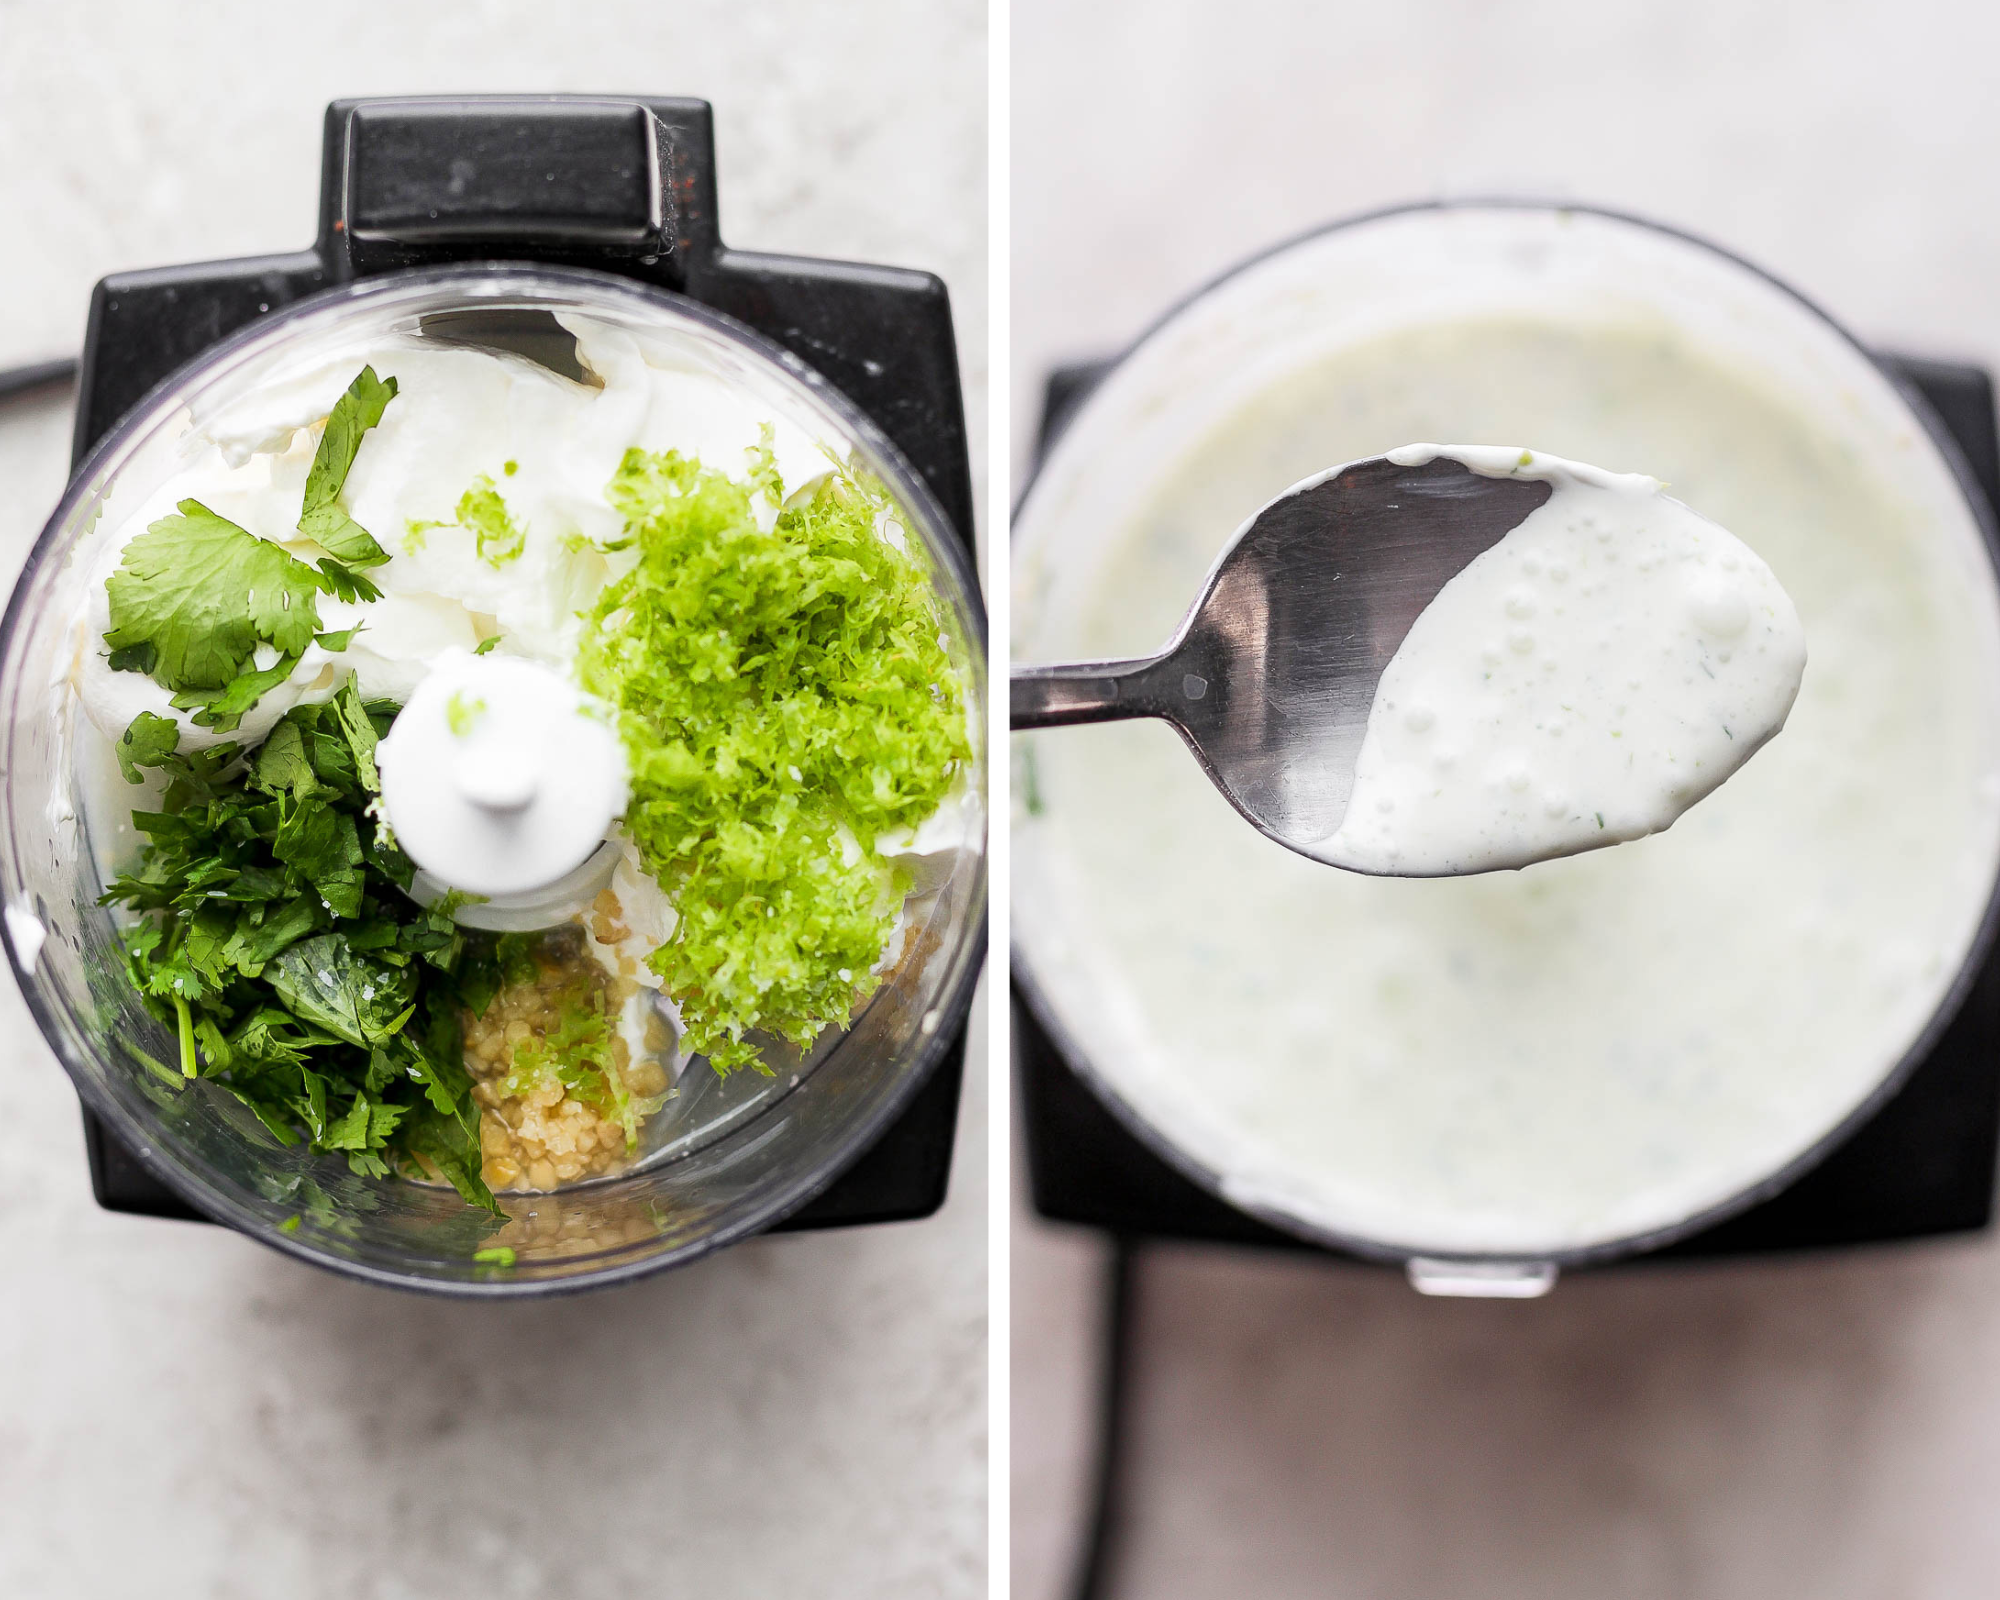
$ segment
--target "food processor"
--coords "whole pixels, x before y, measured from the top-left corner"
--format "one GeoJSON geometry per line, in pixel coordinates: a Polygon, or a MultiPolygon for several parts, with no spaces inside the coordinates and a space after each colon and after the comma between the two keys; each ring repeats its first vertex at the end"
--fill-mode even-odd
{"type": "MultiPolygon", "coordinates": [[[[1991,383],[1975,368],[1872,356],[1799,295],[1723,250],[1646,221],[1583,207],[1471,200],[1378,212],[1302,236],[1230,272],[1166,315],[1119,360],[1068,369],[1051,380],[1038,478],[1024,498],[1015,531],[1016,650],[1030,660],[1061,655],[1044,635],[1112,534],[1188,443],[1252,392],[1341,340],[1433,318],[1618,304],[1665,328],[1693,331],[1780,390],[1840,397],[1842,445],[1896,477],[1967,574],[1967,594],[1991,595],[1996,546],[1991,497],[1998,492],[1991,383]]],[[[1042,1214],[1134,1237],[1182,1237],[1311,1249],[1403,1267],[1419,1290],[1516,1297],[1547,1291],[1561,1270],[1659,1254],[1727,1253],[1898,1238],[1984,1226],[1990,1218],[2000,1107],[2000,963],[1993,958],[1993,889],[1939,985],[1929,1021],[1837,1105],[1800,1118],[1782,1155],[1741,1183],[1644,1228],[1577,1247],[1489,1254],[1434,1250],[1333,1227],[1264,1196],[1245,1196],[1119,1069],[1115,998],[1078,981],[1075,940],[1017,832],[1013,968],[1016,1034],[1033,1198],[1042,1214]]]]}
{"type": "Polygon", "coordinates": [[[370,1282],[476,1297],[551,1293],[631,1280],[775,1226],[829,1226],[927,1215],[943,1200],[971,995],[984,952],[983,618],[972,559],[970,480],[948,303],[942,283],[924,272],[729,251],[718,238],[709,107],[693,99],[545,96],[341,101],[327,110],[319,240],[300,254],[120,274],[97,285],[81,369],[72,481],[28,559],[0,628],[6,823],[0,877],[6,947],[30,1009],[82,1098],[95,1194],[110,1209],[220,1221],[286,1253],[370,1282]],[[695,1057],[626,1172],[546,1192],[501,1194],[504,1220],[467,1206],[443,1185],[357,1177],[340,1160],[284,1147],[221,1086],[155,1070],[175,1053],[130,988],[78,784],[65,643],[106,501],[148,491],[170,474],[189,411],[241,397],[301,352],[395,336],[506,350],[577,378],[576,349],[557,314],[583,313],[636,339],[651,359],[724,381],[884,483],[931,581],[948,651],[969,685],[975,757],[955,843],[921,858],[898,956],[850,1025],[803,1050],[767,1047],[769,1071],[718,1076],[695,1057]]]}

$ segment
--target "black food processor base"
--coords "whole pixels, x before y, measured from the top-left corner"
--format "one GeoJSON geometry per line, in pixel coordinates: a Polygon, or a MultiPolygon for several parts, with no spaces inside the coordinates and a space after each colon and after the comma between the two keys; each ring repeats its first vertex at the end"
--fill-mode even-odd
{"type": "MultiPolygon", "coordinates": [[[[1655,1253],[1654,1257],[1715,1257],[1917,1238],[1983,1229],[1992,1219],[1996,1153],[2000,1148],[2000,952],[1978,976],[1960,1012],[1897,1093],[1845,1143],[1775,1196],[1655,1253]]],[[[1101,1228],[1119,1235],[1248,1244],[1341,1255],[1301,1240],[1237,1210],[1180,1174],[1136,1139],[1070,1068],[1017,992],[1013,1004],[1013,1028],[1033,1204],[1042,1217],[1101,1228]]],[[[1991,378],[1979,368],[1885,355],[1881,363],[1926,400],[1962,452],[1990,505],[2000,506],[2000,451],[1991,378]]],[[[1045,450],[1110,364],[1095,363],[1059,369],[1048,381],[1038,446],[1045,450]]]]}
{"type": "MultiPolygon", "coordinates": [[[[973,551],[973,497],[948,292],[933,274],[896,268],[734,251],[719,240],[711,109],[703,100],[652,97],[496,96],[335,101],[326,111],[318,240],[299,253],[115,274],[96,285],[79,379],[72,467],[155,385],[202,350],[265,313],[322,289],[373,273],[466,260],[531,261],[594,268],[673,290],[733,316],[787,349],[836,385],[887,434],[935,495],[969,553],[973,551]]],[[[845,1173],[774,1232],[923,1218],[940,1207],[947,1189],[968,1029],[962,1016],[950,1045],[905,1111],[845,1173]]],[[[84,1129],[94,1196],[108,1210],[191,1220],[208,1220],[155,1180],[85,1108],[84,1129]]]]}

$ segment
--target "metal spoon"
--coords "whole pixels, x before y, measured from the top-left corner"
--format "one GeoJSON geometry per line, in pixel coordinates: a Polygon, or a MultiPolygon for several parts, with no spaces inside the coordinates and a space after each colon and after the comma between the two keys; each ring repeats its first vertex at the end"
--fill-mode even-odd
{"type": "Polygon", "coordinates": [[[1010,679],[1011,725],[1015,730],[1140,717],[1161,717],[1177,730],[1225,797],[1262,833],[1302,854],[1341,825],[1379,679],[1417,618],[1450,579],[1544,504],[1554,490],[1548,481],[1484,475],[1446,456],[1413,467],[1371,457],[1286,490],[1247,522],[1213,567],[1202,593],[1165,650],[1149,658],[1014,668],[1010,679]]]}

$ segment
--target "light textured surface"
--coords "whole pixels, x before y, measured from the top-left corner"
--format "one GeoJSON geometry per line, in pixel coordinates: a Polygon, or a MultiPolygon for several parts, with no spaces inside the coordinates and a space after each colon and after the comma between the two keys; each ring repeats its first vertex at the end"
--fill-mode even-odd
{"type": "MultiPolygon", "coordinates": [[[[2000,1561],[2000,1243],[1987,1239],[1795,1261],[1635,1271],[1567,1282],[1542,1304],[1424,1302],[1387,1274],[1222,1250],[1164,1250],[1144,1267],[1129,1559],[1114,1592],[1156,1600],[1365,1596],[1399,1600],[1965,1596],[1988,1593],[2000,1561]]],[[[2000,17],[1967,4],[1599,4],[1232,5],[1018,0],[1014,8],[1012,392],[1018,469],[1049,364],[1114,349],[1202,281],[1253,250],[1337,215],[1441,193],[1541,192],[1628,208],[1707,234],[1788,278],[1868,338],[1918,352],[2000,361],[2000,210],[1990,202],[2000,123],[2000,17]]],[[[1014,1257],[1014,1592],[1023,1600],[1060,1595],[1077,1536],[1098,1298],[1096,1244],[1020,1218],[1014,1257]]]]}
{"type": "MultiPolygon", "coordinates": [[[[935,1597],[984,1592],[985,1066],[975,1041],[950,1201],[940,1218],[918,1224],[756,1242],[631,1290],[518,1307],[465,1306],[365,1289],[291,1263],[223,1230],[108,1215],[91,1204],[74,1098],[8,982],[0,987],[0,1211],[11,1245],[0,1354],[0,1593],[12,1596],[298,1597],[302,1600],[639,1594],[935,1597]]],[[[258,7],[0,3],[0,211],[11,246],[0,261],[0,366],[76,349],[93,279],[113,269],[302,246],[312,234],[321,107],[335,95],[455,89],[624,89],[703,95],[716,102],[724,234],[734,244],[931,267],[953,288],[976,442],[984,380],[984,19],[981,5],[411,5],[344,11],[258,7]]],[[[65,479],[66,406],[0,407],[0,558],[8,581],[65,479]]]]}

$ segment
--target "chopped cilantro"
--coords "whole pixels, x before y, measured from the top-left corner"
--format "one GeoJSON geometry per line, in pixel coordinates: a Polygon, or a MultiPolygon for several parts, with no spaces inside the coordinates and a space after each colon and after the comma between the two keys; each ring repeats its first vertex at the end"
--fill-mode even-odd
{"type": "Polygon", "coordinates": [[[503,475],[511,477],[517,473],[519,463],[515,460],[509,459],[503,465],[503,475]]]}
{"type": "Polygon", "coordinates": [[[299,531],[349,568],[377,565],[390,559],[377,541],[337,504],[364,434],[379,422],[390,400],[397,394],[397,379],[379,380],[371,366],[365,366],[331,409],[305,487],[299,531]]]}
{"type": "Polygon", "coordinates": [[[295,706],[251,755],[230,744],[182,755],[173,723],[147,713],[138,717],[115,746],[128,778],[155,771],[167,780],[158,811],[135,812],[132,820],[148,841],[133,869],[114,880],[103,899],[139,914],[124,934],[128,973],[147,1007],[177,1033],[181,1071],[214,1080],[244,1103],[281,1141],[341,1154],[356,1173],[442,1176],[470,1203],[498,1211],[480,1172],[479,1116],[461,1054],[460,1007],[482,1008],[499,984],[494,937],[457,927],[449,905],[421,908],[403,892],[413,870],[368,815],[380,789],[373,751],[395,708],[363,701],[351,676],[332,703],[295,706]]]}
{"type": "Polygon", "coordinates": [[[127,729],[114,748],[123,775],[128,783],[137,784],[145,781],[139,767],[158,767],[178,749],[180,726],[172,720],[152,713],[141,712],[127,729]]]}
{"type": "Polygon", "coordinates": [[[473,655],[482,656],[491,652],[500,643],[501,635],[495,634],[482,639],[475,648],[473,655]]]}
{"type": "Polygon", "coordinates": [[[323,584],[313,568],[189,498],[129,542],[106,585],[112,627],[104,635],[113,669],[144,672],[189,702],[180,709],[202,708],[194,720],[228,732],[263,690],[282,677],[253,666],[259,644],[275,649],[286,676],[320,629],[315,599],[323,584]]]}
{"type": "Polygon", "coordinates": [[[329,556],[317,562],[322,588],[345,603],[371,602],[382,598],[382,591],[369,579],[329,556]]]}
{"type": "Polygon", "coordinates": [[[512,1268],[516,1263],[516,1252],[509,1246],[490,1246],[476,1250],[471,1258],[476,1262],[502,1268],[512,1268]]]}
{"type": "Polygon", "coordinates": [[[271,689],[286,681],[312,642],[336,651],[348,648],[355,630],[321,634],[315,596],[325,592],[347,602],[380,600],[382,592],[356,569],[387,561],[387,553],[336,504],[363,434],[379,420],[397,385],[364,368],[333,408],[308,477],[299,529],[329,552],[314,567],[189,498],[129,542],[107,584],[111,626],[104,636],[112,669],[145,673],[173,693],[174,708],[192,712],[194,723],[227,732],[271,689]],[[255,664],[260,646],[274,653],[264,665],[255,664]]]}
{"type": "Polygon", "coordinates": [[[616,707],[633,777],[625,826],[679,913],[673,937],[650,960],[682,1007],[688,1050],[705,1054],[717,1071],[762,1065],[753,1030],[803,1043],[849,1020],[854,1003],[870,991],[905,883],[872,848],[879,834],[919,824],[935,810],[969,759],[962,676],[945,649],[937,601],[920,564],[877,532],[895,507],[879,484],[848,468],[830,475],[789,506],[766,444],[743,483],[674,452],[629,451],[606,491],[637,548],[635,569],[608,585],[587,617],[578,666],[584,685],[616,707]],[[760,529],[757,500],[776,522],[760,529]]]}

